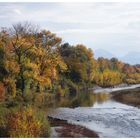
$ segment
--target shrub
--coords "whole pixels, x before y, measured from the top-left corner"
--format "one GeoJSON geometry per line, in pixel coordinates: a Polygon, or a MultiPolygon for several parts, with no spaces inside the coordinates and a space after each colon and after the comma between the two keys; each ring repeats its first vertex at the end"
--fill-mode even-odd
{"type": "Polygon", "coordinates": [[[0,81],[0,101],[3,101],[5,97],[5,94],[4,96],[5,90],[4,86],[0,81]]]}
{"type": "Polygon", "coordinates": [[[34,94],[32,93],[27,93],[29,92],[25,93],[24,92],[23,98],[25,103],[31,104],[32,103],[34,98],[34,94]]]}
{"type": "Polygon", "coordinates": [[[57,92],[56,93],[58,97],[64,97],[65,93],[65,90],[63,89],[62,88],[60,85],[57,87],[57,92]]]}
{"type": "Polygon", "coordinates": [[[70,94],[76,94],[78,92],[78,88],[77,84],[76,84],[70,80],[66,80],[66,85],[68,86],[70,94]]]}
{"type": "Polygon", "coordinates": [[[5,100],[5,104],[7,108],[12,108],[18,106],[18,103],[20,103],[16,100],[15,99],[13,96],[9,95],[10,96],[7,96],[5,100]]]}
{"type": "Polygon", "coordinates": [[[49,136],[49,128],[48,121],[47,121],[45,116],[37,111],[30,107],[23,107],[25,108],[21,108],[15,113],[11,113],[8,115],[7,122],[7,128],[8,136],[11,137],[29,137],[44,137],[49,136]]]}
{"type": "Polygon", "coordinates": [[[47,98],[47,93],[35,93],[34,100],[33,102],[35,106],[40,107],[44,106],[45,104],[46,106],[47,98]]]}
{"type": "Polygon", "coordinates": [[[6,118],[5,120],[6,116],[6,111],[8,110],[4,109],[0,109],[0,111],[2,111],[0,115],[0,137],[6,137],[7,135],[7,134],[6,131],[7,133],[6,128],[6,118]]]}
{"type": "Polygon", "coordinates": [[[136,84],[136,81],[133,79],[126,79],[126,83],[129,84],[136,84]]]}
{"type": "Polygon", "coordinates": [[[8,116],[10,112],[14,112],[17,111],[18,108],[17,107],[15,108],[7,108],[4,103],[2,104],[0,104],[0,137],[8,137],[7,130],[7,116],[8,116]]]}

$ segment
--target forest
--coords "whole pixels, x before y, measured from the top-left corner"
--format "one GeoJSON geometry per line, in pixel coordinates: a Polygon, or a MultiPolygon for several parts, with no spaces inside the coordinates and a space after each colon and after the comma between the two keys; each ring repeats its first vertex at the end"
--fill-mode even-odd
{"type": "Polygon", "coordinates": [[[107,59],[102,57],[95,59],[94,56],[94,51],[82,44],[72,45],[64,41],[54,33],[48,30],[41,30],[36,26],[30,23],[27,22],[23,23],[19,23],[15,24],[10,28],[1,28],[0,33],[0,113],[0,137],[49,137],[50,133],[50,125],[46,117],[47,105],[51,105],[51,102],[56,99],[63,98],[69,98],[69,97],[77,94],[82,91],[88,91],[89,88],[93,88],[94,86],[107,87],[114,87],[114,86],[126,83],[127,84],[136,84],[140,83],[140,65],[133,65],[127,64],[122,62],[116,58],[107,59]]]}

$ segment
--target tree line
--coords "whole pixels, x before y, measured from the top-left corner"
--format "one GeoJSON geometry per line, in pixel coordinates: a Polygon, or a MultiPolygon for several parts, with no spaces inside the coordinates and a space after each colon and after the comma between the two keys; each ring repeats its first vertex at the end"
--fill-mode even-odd
{"type": "Polygon", "coordinates": [[[14,97],[19,94],[22,96],[28,92],[41,93],[46,93],[55,94],[59,96],[63,96],[68,93],[68,94],[72,94],[77,92],[77,91],[98,85],[104,87],[108,87],[117,85],[123,83],[131,84],[135,84],[140,83],[140,65],[133,65],[126,64],[120,61],[116,58],[108,59],[101,57],[96,60],[94,57],[94,54],[92,50],[81,44],[75,45],[71,45],[68,43],[63,43],[62,39],[55,34],[47,30],[38,30],[38,28],[29,23],[19,23],[14,25],[10,28],[2,28],[0,32],[0,85],[1,97],[3,93],[14,97]]]}

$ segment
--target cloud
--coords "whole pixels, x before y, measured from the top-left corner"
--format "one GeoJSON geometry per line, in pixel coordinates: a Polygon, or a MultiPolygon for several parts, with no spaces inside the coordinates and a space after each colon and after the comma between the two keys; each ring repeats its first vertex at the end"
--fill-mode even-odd
{"type": "Polygon", "coordinates": [[[140,31],[140,3],[0,3],[0,26],[9,26],[14,23],[21,21],[29,21],[40,25],[40,27],[48,29],[56,33],[60,36],[64,38],[65,41],[75,44],[76,43],[83,43],[88,46],[92,48],[102,48],[108,50],[106,51],[111,51],[117,54],[123,54],[136,49],[140,51],[140,39],[139,35],[140,31]]]}
{"type": "Polygon", "coordinates": [[[94,30],[82,29],[68,29],[64,30],[57,31],[55,32],[59,34],[72,33],[78,33],[76,32],[81,33],[89,32],[87,33],[92,32],[96,32],[94,30]]]}
{"type": "Polygon", "coordinates": [[[21,11],[19,9],[15,9],[13,10],[16,14],[21,15],[22,15],[21,11]]]}

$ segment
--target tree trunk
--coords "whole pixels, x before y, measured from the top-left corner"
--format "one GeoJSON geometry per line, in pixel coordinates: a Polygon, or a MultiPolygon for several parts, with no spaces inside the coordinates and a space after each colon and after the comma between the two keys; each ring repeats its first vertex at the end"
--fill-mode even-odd
{"type": "Polygon", "coordinates": [[[24,93],[25,85],[25,81],[22,75],[21,77],[21,87],[22,95],[24,93]]]}

